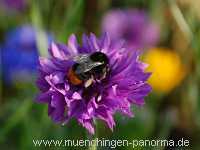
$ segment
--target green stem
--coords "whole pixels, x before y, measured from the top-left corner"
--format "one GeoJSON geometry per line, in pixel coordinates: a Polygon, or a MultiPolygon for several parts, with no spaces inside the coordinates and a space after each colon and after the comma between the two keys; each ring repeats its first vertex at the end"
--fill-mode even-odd
{"type": "Polygon", "coordinates": [[[94,123],[96,127],[96,130],[95,135],[92,135],[88,134],[88,138],[91,142],[93,140],[94,141],[96,142],[92,142],[92,145],[88,147],[88,150],[97,150],[96,139],[97,141],[98,133],[98,124],[96,120],[95,119],[94,123]]]}
{"type": "MultiPolygon", "coordinates": [[[[97,150],[97,147],[96,142],[92,142],[94,143],[92,145],[87,148],[90,150],[97,150]]],[[[96,141],[96,138],[93,139],[96,141]]]]}

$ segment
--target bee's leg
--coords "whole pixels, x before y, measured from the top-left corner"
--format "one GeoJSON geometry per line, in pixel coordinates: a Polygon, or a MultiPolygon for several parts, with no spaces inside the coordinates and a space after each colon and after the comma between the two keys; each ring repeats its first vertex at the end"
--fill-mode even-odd
{"type": "Polygon", "coordinates": [[[90,86],[90,84],[91,86],[94,80],[94,78],[95,77],[91,76],[92,77],[87,80],[86,81],[84,84],[85,89],[86,88],[90,86]]]}
{"type": "Polygon", "coordinates": [[[96,100],[98,101],[96,102],[100,102],[102,98],[102,96],[100,95],[98,95],[96,100]]]}

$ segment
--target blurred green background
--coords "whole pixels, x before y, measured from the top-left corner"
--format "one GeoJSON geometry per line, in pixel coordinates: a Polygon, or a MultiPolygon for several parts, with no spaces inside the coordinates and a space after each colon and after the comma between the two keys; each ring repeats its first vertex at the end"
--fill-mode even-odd
{"type": "MultiPolygon", "coordinates": [[[[185,149],[200,149],[200,45],[200,11],[198,7],[200,4],[199,0],[93,0],[1,0],[0,5],[0,43],[1,53],[7,50],[5,42],[9,42],[7,47],[12,46],[10,42],[9,32],[19,27],[27,24],[37,29],[36,36],[37,50],[42,55],[47,55],[47,48],[45,34],[39,31],[44,31],[51,35],[54,40],[61,42],[66,43],[68,37],[71,33],[75,33],[80,39],[82,33],[88,33],[92,32],[100,36],[102,32],[102,21],[104,16],[111,10],[120,9],[120,10],[135,9],[145,11],[151,21],[155,23],[159,29],[159,39],[155,45],[145,49],[142,59],[149,63],[149,70],[153,72],[153,76],[149,81],[153,88],[153,92],[145,99],[146,103],[143,108],[133,107],[135,117],[131,119],[118,114],[115,114],[116,126],[113,132],[108,129],[103,122],[99,122],[98,127],[98,137],[110,139],[127,139],[131,140],[136,139],[172,139],[176,140],[182,138],[190,140],[190,146],[185,149]]],[[[13,79],[7,83],[6,78],[7,74],[3,74],[7,68],[7,63],[1,63],[1,78],[0,121],[0,149],[35,149],[32,139],[87,139],[88,134],[86,130],[79,125],[73,120],[65,126],[56,124],[47,116],[47,106],[35,103],[34,100],[38,92],[35,84],[36,74],[28,75],[29,80],[26,81],[22,78],[13,79]]],[[[9,53],[5,61],[10,61],[16,56],[9,53]]],[[[58,147],[43,147],[40,149],[61,149],[58,147]]],[[[138,149],[156,149],[151,147],[138,147],[138,149]]],[[[115,149],[133,149],[130,147],[118,147],[115,149]]],[[[168,149],[168,147],[157,147],[157,149],[168,149]]],[[[10,72],[14,78],[17,72],[10,72]]],[[[97,149],[110,149],[107,147],[100,147],[97,149]]],[[[65,149],[78,149],[77,147],[73,148],[65,147],[65,149]]],[[[82,147],[79,149],[88,149],[82,147]]],[[[1,57],[1,60],[5,58],[1,57]]]]}

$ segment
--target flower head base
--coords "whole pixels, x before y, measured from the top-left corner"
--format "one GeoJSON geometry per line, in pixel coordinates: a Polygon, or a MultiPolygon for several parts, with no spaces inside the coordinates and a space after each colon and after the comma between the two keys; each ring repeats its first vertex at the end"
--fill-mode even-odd
{"type": "Polygon", "coordinates": [[[93,33],[89,36],[83,35],[82,41],[82,45],[78,45],[75,35],[71,35],[68,41],[68,45],[65,45],[52,43],[49,49],[52,58],[40,58],[40,63],[39,70],[40,74],[37,81],[37,84],[41,91],[41,93],[38,98],[38,102],[47,103],[48,105],[48,115],[56,122],[67,123],[72,118],[76,118],[79,123],[83,125],[90,133],[94,134],[94,119],[100,119],[106,122],[109,128],[112,129],[115,125],[113,117],[114,113],[118,111],[130,117],[134,117],[131,111],[131,104],[139,105],[139,106],[144,104],[144,97],[151,91],[151,87],[146,82],[150,75],[150,73],[145,73],[144,70],[147,66],[138,60],[139,53],[137,51],[130,53],[124,48],[122,44],[113,44],[105,33],[101,38],[97,39],[93,33]]]}

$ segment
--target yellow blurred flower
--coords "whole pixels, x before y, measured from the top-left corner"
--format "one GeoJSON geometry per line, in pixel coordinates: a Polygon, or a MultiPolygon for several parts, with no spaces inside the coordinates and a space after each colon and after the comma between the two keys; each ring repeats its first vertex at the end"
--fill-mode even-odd
{"type": "Polygon", "coordinates": [[[151,49],[146,53],[144,57],[144,61],[149,64],[149,66],[146,70],[152,72],[152,76],[150,77],[149,82],[152,86],[154,91],[160,92],[164,92],[165,93],[170,91],[175,87],[181,82],[185,75],[185,69],[182,63],[181,62],[180,58],[177,53],[174,52],[168,49],[162,48],[155,48],[151,49]]]}

